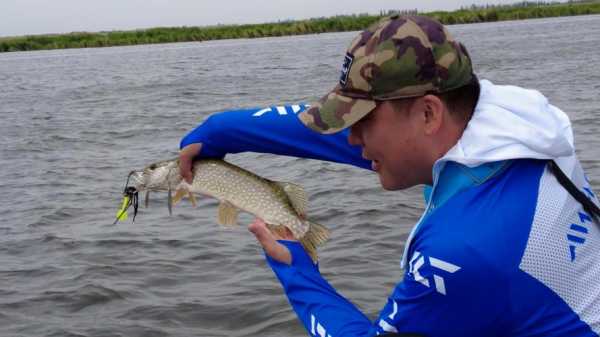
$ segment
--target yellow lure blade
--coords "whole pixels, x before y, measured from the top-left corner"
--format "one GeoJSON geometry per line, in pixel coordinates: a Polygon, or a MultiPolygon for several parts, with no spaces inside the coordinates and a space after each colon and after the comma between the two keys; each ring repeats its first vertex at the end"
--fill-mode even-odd
{"type": "Polygon", "coordinates": [[[130,200],[129,196],[125,195],[123,199],[122,205],[120,209],[118,211],[116,217],[117,215],[117,220],[120,221],[126,220],[128,217],[127,210],[130,200]]]}

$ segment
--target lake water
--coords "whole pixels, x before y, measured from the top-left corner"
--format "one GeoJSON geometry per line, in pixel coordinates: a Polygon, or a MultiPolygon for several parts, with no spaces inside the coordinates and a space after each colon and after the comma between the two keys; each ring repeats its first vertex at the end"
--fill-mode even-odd
{"type": "MultiPolygon", "coordinates": [[[[127,173],[148,163],[176,156],[180,138],[212,112],[228,109],[308,102],[320,97],[335,84],[346,47],[356,33],[337,33],[304,36],[107,48],[27,52],[0,54],[0,321],[0,336],[305,336],[254,239],[243,226],[236,229],[221,229],[216,223],[216,202],[203,198],[197,210],[185,203],[177,206],[172,217],[167,216],[166,197],[156,194],[148,209],[141,208],[135,223],[128,221],[112,226],[127,173]]],[[[232,161],[271,179],[297,182],[304,185],[310,197],[310,217],[332,229],[333,238],[320,252],[322,273],[342,293],[374,318],[401,275],[399,261],[408,232],[422,211],[421,188],[398,192],[383,192],[374,173],[344,165],[268,155],[244,154],[227,157],[232,161]]],[[[468,47],[479,76],[500,84],[514,84],[538,89],[571,117],[580,158],[594,187],[600,188],[600,16],[575,17],[451,26],[450,31],[468,47]]],[[[249,223],[251,216],[243,216],[241,223],[249,223]]]]}

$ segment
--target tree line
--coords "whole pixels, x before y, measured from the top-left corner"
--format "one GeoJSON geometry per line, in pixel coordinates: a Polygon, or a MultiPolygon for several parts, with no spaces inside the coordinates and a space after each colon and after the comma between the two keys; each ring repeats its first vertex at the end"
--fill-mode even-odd
{"type": "Polygon", "coordinates": [[[146,44],[217,40],[222,39],[251,38],[308,34],[361,30],[385,16],[396,14],[413,15],[417,14],[430,16],[445,24],[458,24],[564,16],[600,14],[600,1],[570,1],[566,3],[525,1],[511,5],[493,6],[472,6],[449,12],[443,11],[420,13],[416,10],[389,11],[381,11],[379,15],[360,14],[317,18],[295,21],[281,21],[272,23],[235,25],[222,25],[202,27],[177,27],[157,28],[129,31],[116,31],[93,33],[85,32],[51,35],[35,35],[0,38],[0,52],[52,49],[100,47],[146,44]]]}

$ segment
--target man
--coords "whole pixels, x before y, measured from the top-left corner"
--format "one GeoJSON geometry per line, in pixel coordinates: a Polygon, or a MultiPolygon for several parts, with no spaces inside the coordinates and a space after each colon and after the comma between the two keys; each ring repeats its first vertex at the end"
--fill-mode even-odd
{"type": "Polygon", "coordinates": [[[337,161],[364,167],[370,164],[385,189],[398,190],[421,184],[428,186],[425,212],[410,234],[401,264],[405,271],[403,279],[395,288],[377,320],[372,322],[330,286],[299,244],[290,237],[280,238],[270,233],[259,218],[249,226],[265,250],[269,264],[281,282],[291,304],[311,336],[371,336],[388,333],[415,334],[426,336],[597,336],[600,332],[600,231],[597,225],[598,202],[575,156],[571,126],[567,116],[538,92],[510,86],[498,86],[476,79],[467,50],[452,38],[443,25],[424,17],[395,17],[386,19],[364,31],[351,44],[344,59],[339,86],[307,110],[300,106],[276,109],[300,111],[299,118],[262,117],[267,110],[239,111],[215,115],[183,139],[181,155],[182,174],[189,182],[191,162],[202,150],[202,156],[223,156],[227,153],[245,151],[267,152],[337,161]],[[306,126],[327,136],[309,133],[302,125],[306,126]],[[350,146],[341,142],[345,135],[350,146]]]}

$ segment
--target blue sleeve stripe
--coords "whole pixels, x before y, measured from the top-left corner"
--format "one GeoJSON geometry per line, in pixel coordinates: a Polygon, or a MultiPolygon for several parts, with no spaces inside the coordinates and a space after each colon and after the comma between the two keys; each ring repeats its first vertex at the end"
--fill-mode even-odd
{"type": "Polygon", "coordinates": [[[579,243],[581,244],[585,242],[585,238],[583,238],[569,234],[567,234],[567,236],[568,240],[575,243],[579,243]]]}
{"type": "Polygon", "coordinates": [[[571,224],[570,228],[575,231],[586,234],[588,233],[588,229],[586,227],[575,224],[571,224]]]}

